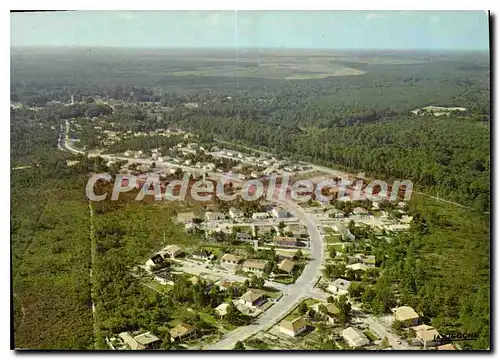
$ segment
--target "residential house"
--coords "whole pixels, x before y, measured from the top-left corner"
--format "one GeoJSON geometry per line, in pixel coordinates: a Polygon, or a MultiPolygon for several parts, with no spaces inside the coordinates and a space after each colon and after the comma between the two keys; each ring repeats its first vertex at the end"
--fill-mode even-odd
{"type": "Polygon", "coordinates": [[[252,219],[256,220],[260,220],[267,219],[269,215],[267,212],[257,212],[252,214],[252,219]]]}
{"type": "Polygon", "coordinates": [[[192,253],[192,257],[196,259],[203,260],[211,260],[214,256],[211,252],[206,250],[207,249],[199,249],[192,253]]]}
{"type": "Polygon", "coordinates": [[[368,345],[369,344],[369,340],[366,336],[362,331],[358,329],[353,327],[349,327],[342,331],[342,336],[348,344],[352,347],[357,348],[368,345]]]}
{"type": "Polygon", "coordinates": [[[250,259],[245,261],[242,266],[242,270],[244,271],[251,272],[259,274],[262,274],[268,262],[269,261],[256,259],[254,260],[250,259]]]}
{"type": "Polygon", "coordinates": [[[205,215],[205,220],[208,221],[221,220],[225,219],[225,215],[223,213],[219,212],[206,212],[205,215]]]}
{"type": "Polygon", "coordinates": [[[354,264],[358,263],[359,261],[358,257],[357,257],[353,255],[350,255],[346,256],[346,263],[347,265],[354,264]]]}
{"type": "Polygon", "coordinates": [[[228,311],[229,303],[223,303],[221,304],[215,308],[215,311],[221,319],[226,315],[228,311]]]}
{"type": "Polygon", "coordinates": [[[306,330],[307,328],[306,322],[303,317],[299,317],[295,319],[290,321],[285,319],[280,322],[279,328],[280,332],[281,332],[289,336],[294,337],[300,334],[306,330]]]}
{"type": "Polygon", "coordinates": [[[244,213],[240,210],[233,207],[229,209],[229,216],[234,220],[240,220],[244,218],[244,213]]]}
{"type": "Polygon", "coordinates": [[[196,328],[188,324],[182,323],[175,326],[172,330],[171,328],[170,333],[172,341],[183,341],[191,338],[195,336],[196,334],[196,328]]]}
{"type": "Polygon", "coordinates": [[[239,302],[247,306],[252,308],[257,307],[263,304],[267,301],[266,297],[264,294],[253,289],[250,289],[238,299],[241,301],[239,302]]]}
{"type": "Polygon", "coordinates": [[[235,282],[228,281],[226,280],[227,281],[222,281],[217,284],[220,289],[223,290],[228,290],[234,286],[235,286],[235,282]]]}
{"type": "Polygon", "coordinates": [[[154,266],[161,264],[164,262],[164,259],[162,255],[158,253],[159,254],[156,254],[152,257],[146,261],[146,267],[151,271],[154,266]]]}
{"type": "Polygon", "coordinates": [[[173,286],[174,284],[174,279],[173,275],[167,272],[165,272],[155,275],[155,280],[161,284],[164,285],[169,285],[173,286]]]}
{"type": "Polygon", "coordinates": [[[237,232],[236,235],[236,241],[243,242],[247,242],[252,241],[252,236],[250,234],[243,232],[237,232]]]}
{"type": "Polygon", "coordinates": [[[437,346],[437,349],[440,350],[459,350],[451,343],[446,344],[437,346]]]}
{"type": "Polygon", "coordinates": [[[192,212],[188,212],[184,213],[178,213],[177,216],[177,220],[179,223],[186,224],[192,222],[195,217],[195,214],[192,212]]]}
{"type": "Polygon", "coordinates": [[[241,257],[231,254],[224,254],[221,259],[221,263],[226,264],[237,265],[242,259],[241,257]]]}
{"type": "Polygon", "coordinates": [[[347,269],[351,269],[356,271],[357,270],[365,271],[373,266],[367,265],[363,263],[354,263],[356,264],[351,264],[346,266],[347,269]]]}
{"type": "Polygon", "coordinates": [[[379,210],[380,206],[380,203],[375,201],[373,202],[372,203],[372,210],[379,210]]]}
{"type": "Polygon", "coordinates": [[[396,232],[406,231],[410,229],[410,224],[393,224],[389,225],[386,225],[384,228],[389,231],[396,232]]]}
{"type": "Polygon", "coordinates": [[[433,327],[423,324],[416,326],[412,327],[416,334],[415,338],[422,343],[425,349],[436,346],[440,345],[441,341],[439,332],[433,327]]]}
{"type": "Polygon", "coordinates": [[[271,211],[272,216],[276,217],[274,218],[283,219],[288,218],[289,216],[288,212],[285,210],[281,210],[278,208],[273,208],[271,211]]]}
{"type": "Polygon", "coordinates": [[[344,218],[345,216],[345,212],[341,211],[343,210],[336,209],[332,209],[327,212],[331,218],[344,218]]]}
{"type": "Polygon", "coordinates": [[[335,294],[341,295],[342,294],[348,294],[348,290],[352,282],[341,278],[338,278],[328,285],[328,286],[327,290],[335,294]]]}
{"type": "Polygon", "coordinates": [[[352,213],[357,216],[365,216],[369,214],[367,210],[361,207],[357,207],[353,209],[352,213]]]}
{"type": "Polygon", "coordinates": [[[283,259],[278,265],[278,269],[288,274],[293,274],[296,269],[296,262],[293,261],[288,259],[283,259]]]}
{"type": "Polygon", "coordinates": [[[376,259],[374,255],[356,254],[355,256],[358,260],[361,263],[373,268],[376,266],[376,259]]]}
{"type": "Polygon", "coordinates": [[[144,333],[136,336],[132,336],[129,332],[123,332],[119,334],[119,336],[127,347],[132,350],[139,350],[154,349],[158,347],[161,341],[160,342],[159,338],[149,332],[144,333]]]}
{"type": "Polygon", "coordinates": [[[167,257],[173,258],[181,256],[183,253],[182,249],[179,246],[175,245],[169,245],[162,249],[163,250],[159,253],[162,254],[164,256],[169,256],[167,257]]]}
{"type": "Polygon", "coordinates": [[[319,303],[317,303],[310,307],[315,311],[315,312],[323,314],[326,318],[329,323],[334,324],[336,321],[336,317],[339,313],[340,311],[336,305],[332,303],[323,304],[319,303]]]}
{"type": "Polygon", "coordinates": [[[419,316],[412,307],[406,306],[401,306],[403,307],[399,307],[394,310],[394,319],[401,322],[405,326],[414,326],[418,325],[419,321],[419,316]]]}

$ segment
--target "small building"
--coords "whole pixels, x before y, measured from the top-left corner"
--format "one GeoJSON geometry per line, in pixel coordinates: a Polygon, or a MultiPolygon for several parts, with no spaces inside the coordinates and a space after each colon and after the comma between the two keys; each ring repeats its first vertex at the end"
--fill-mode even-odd
{"type": "Polygon", "coordinates": [[[229,209],[229,216],[234,220],[239,220],[244,218],[244,213],[240,210],[233,207],[229,209]]]}
{"type": "Polygon", "coordinates": [[[146,261],[146,267],[151,271],[154,266],[164,263],[164,259],[162,255],[158,253],[159,254],[156,254],[152,257],[146,261]]]}
{"type": "Polygon", "coordinates": [[[271,211],[272,216],[276,217],[274,218],[283,219],[288,218],[289,216],[288,212],[285,210],[281,210],[278,208],[273,208],[271,211]]]}
{"type": "Polygon", "coordinates": [[[217,286],[222,290],[228,290],[234,286],[235,286],[235,282],[227,281],[222,281],[217,284],[217,286]]]}
{"type": "Polygon", "coordinates": [[[353,209],[352,213],[357,216],[365,216],[369,214],[367,210],[361,207],[357,207],[353,209]]]}
{"type": "Polygon", "coordinates": [[[222,318],[226,315],[228,311],[229,303],[223,303],[221,304],[215,308],[215,312],[217,313],[220,318],[222,318]]]}
{"type": "Polygon", "coordinates": [[[188,324],[181,323],[176,326],[172,329],[171,328],[170,333],[172,341],[181,341],[189,339],[195,336],[196,334],[196,328],[188,324]]]}
{"type": "Polygon", "coordinates": [[[177,220],[179,223],[186,224],[192,222],[195,217],[195,214],[192,212],[188,212],[184,213],[178,213],[177,216],[177,220]]]}
{"type": "Polygon", "coordinates": [[[406,306],[401,306],[403,307],[399,307],[394,310],[394,319],[401,322],[404,326],[414,326],[418,325],[419,321],[419,316],[412,307],[406,306]]]}
{"type": "Polygon", "coordinates": [[[340,311],[336,305],[332,303],[323,304],[319,303],[317,303],[310,307],[318,313],[320,313],[324,315],[329,323],[334,324],[336,321],[336,317],[339,313],[340,311]]]}
{"type": "Polygon", "coordinates": [[[246,293],[242,295],[239,299],[241,303],[249,307],[257,307],[265,303],[267,300],[265,295],[252,289],[249,289],[246,293]]]}
{"type": "Polygon", "coordinates": [[[329,217],[334,218],[344,218],[345,216],[345,212],[341,210],[337,209],[333,209],[328,211],[329,217]]]}
{"type": "Polygon", "coordinates": [[[241,257],[231,254],[224,254],[221,259],[221,262],[227,264],[237,265],[242,259],[241,257]]]}
{"type": "Polygon", "coordinates": [[[288,274],[293,274],[296,269],[296,264],[294,261],[287,259],[283,259],[278,265],[278,269],[288,274]]]}
{"type": "Polygon", "coordinates": [[[266,212],[257,212],[252,214],[252,219],[256,220],[260,220],[267,219],[269,216],[270,215],[266,212]]]}
{"type": "Polygon", "coordinates": [[[236,235],[236,241],[243,242],[247,242],[252,241],[252,236],[250,234],[243,232],[237,232],[236,235]]]}
{"type": "Polygon", "coordinates": [[[358,329],[353,327],[349,327],[342,331],[342,336],[347,343],[352,347],[357,348],[368,345],[369,344],[369,340],[363,332],[358,329]]]}
{"type": "Polygon", "coordinates": [[[203,260],[210,260],[213,258],[213,254],[205,249],[199,249],[192,253],[192,257],[196,259],[203,260]]]}
{"type": "Polygon", "coordinates": [[[262,274],[268,262],[269,261],[256,259],[254,260],[247,260],[243,263],[242,268],[244,271],[262,274]]]}
{"type": "Polygon", "coordinates": [[[376,266],[376,259],[374,255],[357,254],[355,255],[359,262],[373,268],[374,267],[376,266]]]}
{"type": "Polygon", "coordinates": [[[129,332],[123,332],[119,334],[119,336],[127,347],[131,350],[139,350],[154,349],[158,347],[160,343],[159,338],[149,332],[144,333],[133,337],[129,332]]]}
{"type": "Polygon", "coordinates": [[[163,285],[169,285],[173,286],[174,284],[174,278],[172,274],[165,272],[155,275],[154,279],[159,283],[163,285]]]}
{"type": "Polygon", "coordinates": [[[179,246],[175,245],[170,245],[168,246],[167,246],[159,253],[162,254],[164,257],[165,255],[171,258],[174,258],[182,255],[183,253],[182,249],[179,246]]]}
{"type": "Polygon", "coordinates": [[[285,319],[280,322],[279,331],[289,336],[294,337],[300,334],[306,330],[307,328],[306,322],[303,317],[299,317],[295,319],[290,321],[285,319]]]}
{"type": "Polygon", "coordinates": [[[328,285],[328,286],[327,290],[335,294],[341,295],[342,294],[348,294],[348,290],[352,282],[341,278],[338,278],[328,285]]]}
{"type": "Polygon", "coordinates": [[[221,220],[225,219],[225,215],[223,213],[219,212],[206,212],[205,215],[205,220],[208,221],[221,220]]]}
{"type": "Polygon", "coordinates": [[[439,332],[433,327],[428,325],[422,324],[411,328],[415,331],[416,336],[414,337],[420,342],[421,342],[425,349],[439,345],[441,341],[439,332]]]}
{"type": "Polygon", "coordinates": [[[356,264],[351,264],[346,266],[347,269],[351,269],[355,271],[359,270],[364,271],[365,271],[373,266],[370,266],[363,263],[354,263],[356,264]]]}

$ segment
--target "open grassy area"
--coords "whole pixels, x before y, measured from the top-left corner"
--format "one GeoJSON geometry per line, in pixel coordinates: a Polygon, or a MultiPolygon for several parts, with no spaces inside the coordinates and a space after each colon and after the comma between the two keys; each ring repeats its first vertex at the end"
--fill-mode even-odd
{"type": "Polygon", "coordinates": [[[327,234],[331,234],[336,232],[333,229],[333,228],[326,226],[324,226],[324,232],[327,234]]]}
{"type": "Polygon", "coordinates": [[[161,284],[154,280],[144,283],[148,285],[146,286],[149,286],[155,289],[164,294],[169,292],[172,288],[172,286],[170,285],[165,285],[161,284]]]}
{"type": "Polygon", "coordinates": [[[343,245],[341,244],[328,244],[327,246],[328,250],[331,246],[332,247],[337,251],[342,251],[343,249],[343,245]]]}
{"type": "Polygon", "coordinates": [[[379,337],[371,331],[369,330],[365,330],[364,333],[370,340],[370,341],[374,341],[379,339],[379,337]]]}
{"type": "Polygon", "coordinates": [[[339,234],[331,234],[327,236],[325,236],[326,243],[337,243],[342,241],[342,236],[339,234]]]}
{"type": "Polygon", "coordinates": [[[310,298],[309,298],[304,300],[287,315],[284,319],[290,321],[291,321],[297,318],[298,317],[302,316],[299,312],[299,308],[303,302],[304,303],[305,303],[308,308],[313,305],[321,301],[318,300],[310,298]]]}
{"type": "Polygon", "coordinates": [[[288,58],[285,63],[282,58],[279,62],[273,62],[256,64],[246,63],[245,66],[237,67],[233,65],[224,65],[209,67],[201,67],[190,70],[173,71],[169,71],[167,75],[182,77],[188,76],[205,77],[214,77],[218,76],[229,77],[239,76],[240,77],[259,78],[289,80],[296,80],[319,79],[334,76],[340,76],[359,75],[364,74],[364,71],[357,69],[344,66],[343,65],[319,60],[314,62],[304,61],[300,61],[296,58],[288,58]]]}
{"type": "Polygon", "coordinates": [[[285,284],[292,284],[293,282],[293,277],[289,275],[278,275],[274,277],[273,281],[274,281],[285,284]]]}

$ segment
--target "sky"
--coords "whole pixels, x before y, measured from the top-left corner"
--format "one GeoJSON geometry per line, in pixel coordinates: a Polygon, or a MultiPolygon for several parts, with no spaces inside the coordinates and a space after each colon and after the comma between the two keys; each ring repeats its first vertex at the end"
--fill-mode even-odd
{"type": "Polygon", "coordinates": [[[469,50],[488,50],[489,43],[488,13],[481,11],[237,11],[69,11],[61,12],[11,13],[11,46],[62,46],[168,48],[228,48],[232,47],[342,49],[469,50]]]}

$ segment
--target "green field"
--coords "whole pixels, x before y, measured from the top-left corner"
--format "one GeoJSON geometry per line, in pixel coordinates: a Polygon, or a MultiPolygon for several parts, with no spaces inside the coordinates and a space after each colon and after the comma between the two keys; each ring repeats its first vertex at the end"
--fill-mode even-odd
{"type": "Polygon", "coordinates": [[[166,73],[171,76],[182,77],[188,76],[197,77],[240,77],[291,80],[296,80],[319,79],[330,77],[341,76],[362,75],[365,71],[322,60],[314,62],[287,58],[284,62],[273,62],[257,64],[245,63],[239,67],[225,65],[212,67],[202,67],[190,70],[172,71],[166,73]]]}

